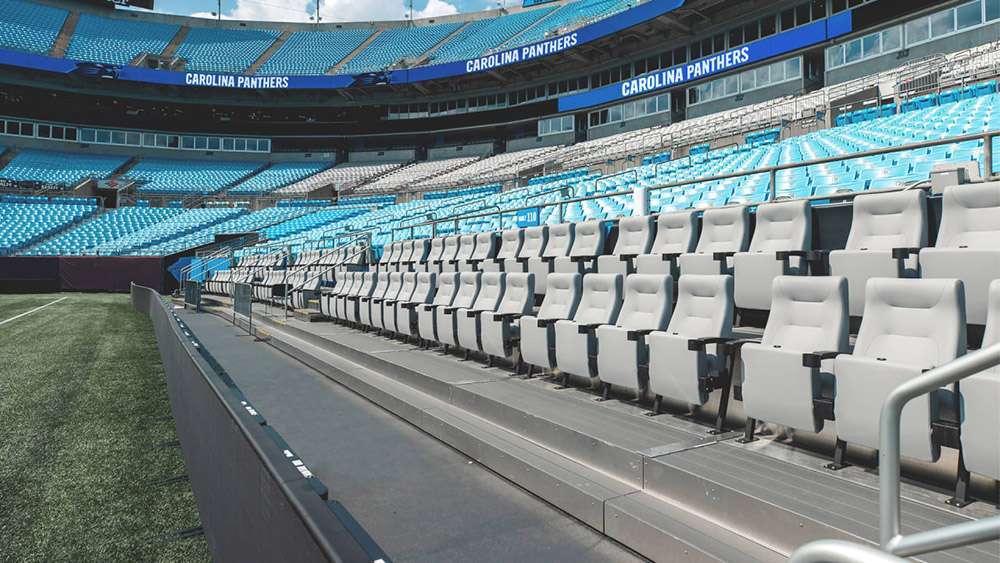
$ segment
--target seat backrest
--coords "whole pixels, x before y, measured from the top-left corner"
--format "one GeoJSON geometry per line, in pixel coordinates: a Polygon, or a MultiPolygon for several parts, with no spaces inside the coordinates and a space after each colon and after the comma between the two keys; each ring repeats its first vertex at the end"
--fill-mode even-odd
{"type": "Polygon", "coordinates": [[[987,321],[985,325],[981,348],[985,348],[994,344],[1000,343],[1000,280],[994,280],[989,284],[987,310],[986,317],[987,321]]]}
{"type": "Polygon", "coordinates": [[[470,309],[477,311],[495,311],[499,304],[505,292],[506,286],[506,274],[499,272],[486,272],[482,274],[480,281],[480,289],[478,294],[470,309]]]}
{"type": "Polygon", "coordinates": [[[788,250],[808,250],[811,246],[811,207],[808,200],[800,199],[759,205],[757,209],[755,230],[749,248],[749,252],[774,252],[788,250]]]}
{"type": "Polygon", "coordinates": [[[459,247],[455,259],[458,260],[470,260],[475,252],[476,242],[476,234],[466,234],[459,237],[459,247]]]}
{"type": "Polygon", "coordinates": [[[524,241],[524,229],[512,229],[501,232],[501,243],[497,255],[497,259],[516,258],[524,241]]]}
{"type": "Polygon", "coordinates": [[[594,220],[576,223],[573,243],[568,256],[577,257],[585,257],[596,256],[602,254],[604,249],[606,235],[602,220],[594,220]]]}
{"type": "Polygon", "coordinates": [[[430,249],[427,258],[427,262],[436,262],[441,260],[441,256],[444,249],[444,238],[440,237],[431,239],[430,244],[430,249]]]}
{"type": "Polygon", "coordinates": [[[575,224],[571,223],[560,223],[548,227],[548,239],[545,248],[541,255],[548,258],[566,256],[572,247],[575,235],[575,224]]]}
{"type": "Polygon", "coordinates": [[[390,281],[389,273],[381,272],[376,275],[373,290],[371,296],[374,298],[383,298],[387,292],[390,281]]]}
{"type": "Polygon", "coordinates": [[[398,253],[398,242],[392,242],[383,246],[383,253],[379,261],[380,264],[390,264],[394,263],[395,258],[398,253]]]}
{"type": "Polygon", "coordinates": [[[411,239],[402,242],[400,255],[399,256],[398,262],[403,263],[407,263],[412,261],[412,257],[414,248],[414,241],[411,239]]]}
{"type": "Polygon", "coordinates": [[[350,293],[356,284],[360,287],[360,283],[356,279],[356,277],[360,279],[361,273],[347,272],[343,274],[343,278],[339,280],[335,286],[333,293],[337,295],[346,295],[350,293]]]}
{"type": "Polygon", "coordinates": [[[574,317],[579,304],[582,292],[582,275],[578,273],[549,273],[546,279],[546,293],[537,315],[538,319],[570,319],[574,317]]]}
{"type": "Polygon", "coordinates": [[[422,263],[427,260],[428,248],[429,248],[428,239],[424,238],[419,239],[414,239],[413,252],[410,258],[412,262],[418,263],[422,263]]]}
{"type": "Polygon", "coordinates": [[[458,288],[454,299],[451,306],[461,308],[470,308],[478,296],[481,285],[482,272],[462,272],[459,277],[458,288]]]}
{"type": "Polygon", "coordinates": [[[749,214],[746,206],[735,206],[731,207],[714,208],[705,210],[702,217],[702,228],[696,249],[700,253],[727,252],[736,252],[744,250],[747,246],[749,229],[749,214]]]}
{"type": "Polygon", "coordinates": [[[655,274],[632,274],[625,277],[623,290],[624,294],[621,310],[617,317],[616,326],[631,330],[662,330],[666,327],[670,317],[673,294],[673,281],[671,275],[655,274]]]}
{"type": "Polygon", "coordinates": [[[631,256],[649,253],[653,239],[653,216],[637,216],[635,217],[625,217],[619,220],[618,227],[618,237],[612,254],[631,256]]]}
{"type": "Polygon", "coordinates": [[[352,288],[351,295],[366,296],[370,296],[374,288],[376,278],[376,274],[372,272],[366,272],[361,275],[361,282],[356,284],[352,288]]]}
{"type": "Polygon", "coordinates": [[[613,324],[616,320],[622,305],[623,278],[622,274],[588,274],[583,277],[581,299],[573,319],[579,324],[613,324]]]}
{"type": "Polygon", "coordinates": [[[926,368],[943,365],[966,352],[966,327],[963,282],[953,279],[917,279],[873,278],[866,285],[864,314],[855,344],[854,355],[871,358],[883,358],[888,361],[926,368]]]}
{"type": "Polygon", "coordinates": [[[531,227],[523,229],[523,243],[519,249],[518,258],[528,258],[541,256],[547,245],[549,228],[546,226],[540,226],[538,227],[531,227]]]}
{"type": "Polygon", "coordinates": [[[456,271],[451,273],[444,273],[436,275],[436,283],[437,287],[434,299],[432,303],[441,306],[447,306],[451,305],[457,293],[459,285],[459,275],[456,271]]]}
{"type": "Polygon", "coordinates": [[[928,237],[926,199],[926,191],[918,189],[912,189],[898,192],[861,194],[853,199],[852,221],[850,231],[845,248],[849,250],[888,250],[894,248],[910,248],[927,246],[928,237]]]}
{"type": "Polygon", "coordinates": [[[951,248],[1000,249],[1000,182],[990,182],[985,184],[949,186],[944,191],[941,222],[935,246],[939,248],[951,248]]]}
{"type": "Polygon", "coordinates": [[[404,272],[402,279],[402,284],[396,299],[402,301],[409,301],[413,295],[416,285],[416,273],[412,272],[404,272]]]}
{"type": "Polygon", "coordinates": [[[493,258],[496,250],[495,239],[495,234],[492,232],[483,232],[475,235],[475,248],[470,259],[478,261],[493,258]]]}
{"type": "Polygon", "coordinates": [[[419,303],[427,303],[431,302],[435,295],[436,285],[436,274],[432,272],[421,272],[416,274],[416,283],[413,291],[409,299],[410,302],[419,303]]]}
{"type": "Polygon", "coordinates": [[[448,261],[455,260],[459,249],[460,237],[459,235],[445,237],[444,244],[444,248],[441,255],[441,261],[448,261]]]}
{"type": "Polygon", "coordinates": [[[502,299],[496,310],[499,314],[526,314],[531,311],[534,299],[534,273],[507,273],[505,282],[506,286],[503,295],[502,299]]]}
{"type": "Polygon", "coordinates": [[[804,352],[827,351],[846,351],[848,346],[848,318],[847,279],[840,276],[808,277],[799,276],[777,276],[772,283],[772,301],[771,310],[761,341],[765,346],[779,346],[784,349],[804,352]]]}
{"type": "Polygon", "coordinates": [[[734,304],[734,283],[732,275],[692,275],[681,275],[678,282],[678,297],[667,330],[671,334],[682,335],[694,338],[713,336],[729,336],[732,331],[734,304]]]}
{"type": "Polygon", "coordinates": [[[398,296],[402,287],[403,280],[403,276],[401,272],[391,272],[389,275],[389,281],[384,294],[384,299],[396,299],[398,296]]]}

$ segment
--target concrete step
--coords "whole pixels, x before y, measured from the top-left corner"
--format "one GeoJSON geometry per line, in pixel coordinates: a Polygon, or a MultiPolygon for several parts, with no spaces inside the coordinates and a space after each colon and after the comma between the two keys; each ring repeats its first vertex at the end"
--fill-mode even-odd
{"type": "Polygon", "coordinates": [[[270,58],[288,39],[292,35],[291,31],[285,30],[261,55],[251,66],[246,69],[243,74],[248,75],[255,74],[270,58]]]}
{"type": "Polygon", "coordinates": [[[65,20],[49,52],[49,56],[60,58],[64,57],[70,43],[80,16],[80,12],[72,11],[65,20]]]}

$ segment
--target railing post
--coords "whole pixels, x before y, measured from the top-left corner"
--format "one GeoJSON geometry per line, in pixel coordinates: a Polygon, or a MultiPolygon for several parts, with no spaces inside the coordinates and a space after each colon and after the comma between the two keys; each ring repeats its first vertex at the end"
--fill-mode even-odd
{"type": "Polygon", "coordinates": [[[984,152],[983,156],[984,162],[984,176],[988,177],[993,175],[993,156],[992,152],[993,140],[992,134],[988,133],[984,135],[984,152]]]}
{"type": "Polygon", "coordinates": [[[769,192],[768,201],[773,202],[776,198],[776,170],[772,168],[769,172],[769,192]]]}

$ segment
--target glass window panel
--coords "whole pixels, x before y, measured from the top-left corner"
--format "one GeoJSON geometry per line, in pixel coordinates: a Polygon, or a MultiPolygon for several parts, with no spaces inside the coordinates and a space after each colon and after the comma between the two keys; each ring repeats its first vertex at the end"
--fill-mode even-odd
{"type": "Polygon", "coordinates": [[[52,135],[51,134],[50,125],[39,124],[37,129],[37,137],[48,138],[52,135]]]}
{"type": "Polygon", "coordinates": [[[767,37],[776,34],[776,19],[773,15],[771,16],[767,16],[761,19],[761,26],[760,37],[767,37]]]}
{"type": "Polygon", "coordinates": [[[905,23],[906,41],[908,46],[925,41],[929,38],[929,19],[925,17],[905,23]]]}
{"type": "Polygon", "coordinates": [[[258,145],[259,150],[265,152],[271,152],[271,139],[260,139],[258,145]]]}
{"type": "Polygon", "coordinates": [[[785,71],[785,79],[794,79],[801,78],[801,58],[798,57],[784,61],[785,71]]]}
{"type": "Polygon", "coordinates": [[[622,108],[619,104],[619,106],[614,106],[610,108],[609,115],[609,122],[617,122],[622,120],[622,108]]]}
{"type": "Polygon", "coordinates": [[[857,39],[846,44],[845,51],[845,63],[849,63],[857,61],[861,59],[862,55],[861,40],[857,39]]]}
{"type": "Polygon", "coordinates": [[[756,78],[757,86],[760,87],[766,86],[770,81],[770,70],[769,66],[764,66],[756,69],[756,78]]]}
{"type": "Polygon", "coordinates": [[[835,45],[827,49],[827,67],[832,69],[840,66],[844,64],[844,50],[843,45],[835,45]]]}
{"type": "Polygon", "coordinates": [[[182,140],[182,148],[187,149],[194,149],[194,136],[183,136],[181,140],[182,140]]]}
{"type": "Polygon", "coordinates": [[[209,137],[208,140],[208,144],[207,148],[210,150],[219,150],[221,145],[220,139],[217,137],[209,137]]]}
{"type": "Polygon", "coordinates": [[[743,44],[743,30],[742,26],[737,28],[730,30],[729,35],[729,47],[731,48],[743,44]]]}
{"type": "Polygon", "coordinates": [[[901,39],[902,29],[900,25],[883,31],[881,40],[882,44],[882,51],[885,53],[897,50],[901,47],[902,43],[902,37],[901,39]]]}
{"type": "Polygon", "coordinates": [[[200,136],[195,138],[195,149],[207,149],[207,138],[200,136]]]}
{"type": "MultiPolygon", "coordinates": [[[[70,128],[64,130],[63,127],[56,126],[52,128],[52,139],[64,139],[64,132],[68,132],[73,134],[73,140],[75,137],[76,129],[70,128]]],[[[4,122],[0,121],[0,125],[4,122]]]]}
{"type": "Polygon", "coordinates": [[[96,130],[88,128],[81,129],[81,140],[86,143],[96,142],[96,130]]]}
{"type": "Polygon", "coordinates": [[[795,27],[795,13],[793,9],[788,9],[781,12],[780,17],[780,26],[782,31],[788,30],[795,27]]]}
{"type": "Polygon", "coordinates": [[[746,42],[750,42],[755,40],[759,38],[759,24],[758,20],[753,22],[749,23],[744,26],[744,37],[746,42]]]}
{"type": "Polygon", "coordinates": [[[931,28],[931,37],[938,37],[952,32],[955,30],[954,19],[954,10],[946,10],[929,16],[931,28]]]}
{"type": "Polygon", "coordinates": [[[1000,0],[985,0],[985,11],[986,21],[991,21],[996,19],[1000,19],[1000,0]]]}
{"type": "Polygon", "coordinates": [[[65,130],[65,139],[69,141],[75,141],[77,136],[77,129],[73,127],[66,127],[65,130]]]}
{"type": "Polygon", "coordinates": [[[781,82],[785,80],[784,71],[784,61],[779,61],[770,65],[771,83],[776,83],[781,82]]]}
{"type": "Polygon", "coordinates": [[[734,74],[735,75],[728,76],[723,79],[725,83],[725,89],[726,95],[734,95],[738,93],[739,87],[738,76],[734,74]]]}
{"type": "Polygon", "coordinates": [[[822,19],[826,16],[826,0],[813,0],[812,5],[812,20],[814,21],[822,19]]]}
{"type": "Polygon", "coordinates": [[[242,138],[234,138],[234,151],[246,151],[246,139],[242,138]]]}
{"type": "Polygon", "coordinates": [[[669,111],[670,107],[670,94],[662,94],[656,97],[657,101],[657,111],[660,112],[669,111]]]}
{"type": "Polygon", "coordinates": [[[132,146],[140,146],[140,132],[126,132],[126,144],[132,146]]]}
{"type": "Polygon", "coordinates": [[[862,47],[863,57],[868,58],[877,55],[881,53],[881,33],[874,33],[876,34],[871,34],[862,38],[862,47]]]}
{"type": "Polygon", "coordinates": [[[962,29],[978,25],[982,22],[982,12],[981,3],[979,0],[959,6],[956,10],[957,29],[962,29]]]}
{"type": "Polygon", "coordinates": [[[740,87],[741,91],[746,91],[756,88],[756,83],[755,72],[751,70],[752,71],[746,71],[740,74],[740,87]]]}
{"type": "Polygon", "coordinates": [[[118,144],[120,145],[125,144],[125,133],[122,131],[113,131],[112,133],[111,142],[114,144],[118,144]]]}
{"type": "Polygon", "coordinates": [[[635,111],[635,106],[631,103],[629,103],[624,105],[623,116],[624,120],[630,120],[636,118],[635,111]]]}
{"type": "Polygon", "coordinates": [[[101,143],[109,143],[111,139],[111,135],[110,131],[106,130],[97,130],[97,135],[96,142],[101,143]]]}
{"type": "Polygon", "coordinates": [[[691,105],[697,104],[699,102],[697,90],[696,88],[689,88],[687,92],[688,96],[688,104],[691,105]]]}
{"type": "Polygon", "coordinates": [[[810,20],[810,4],[803,4],[795,7],[796,17],[796,25],[802,25],[808,23],[810,20]]]}

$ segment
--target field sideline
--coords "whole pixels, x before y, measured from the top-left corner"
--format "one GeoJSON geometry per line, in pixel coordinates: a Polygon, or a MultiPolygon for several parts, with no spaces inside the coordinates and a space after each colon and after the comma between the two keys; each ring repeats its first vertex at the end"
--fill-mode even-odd
{"type": "Polygon", "coordinates": [[[0,295],[0,418],[0,548],[0,561],[208,561],[211,557],[204,536],[174,539],[175,532],[200,526],[193,495],[188,482],[157,483],[186,473],[179,447],[168,445],[176,440],[160,359],[150,321],[133,310],[127,295],[49,294],[41,295],[0,295]],[[14,320],[9,320],[63,297],[67,298],[14,320]]]}

